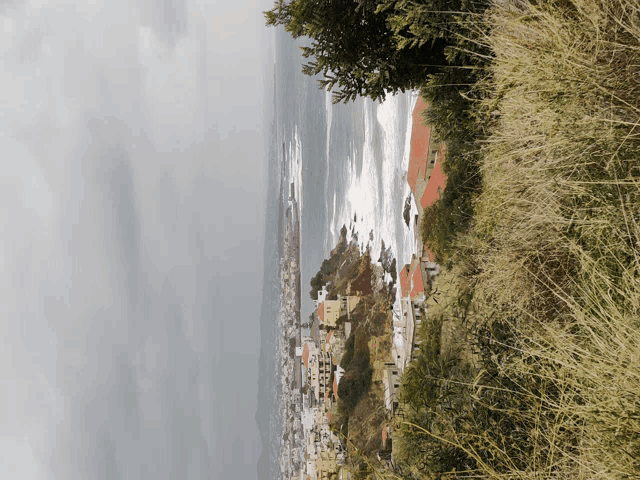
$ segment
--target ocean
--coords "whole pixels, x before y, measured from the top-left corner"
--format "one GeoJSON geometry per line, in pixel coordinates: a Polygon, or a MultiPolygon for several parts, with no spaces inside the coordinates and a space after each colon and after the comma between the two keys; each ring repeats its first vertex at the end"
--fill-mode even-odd
{"type": "Polygon", "coordinates": [[[406,177],[409,160],[410,137],[412,124],[411,113],[417,99],[415,91],[390,97],[381,103],[362,98],[348,104],[332,105],[330,94],[319,89],[317,79],[301,74],[302,60],[299,47],[303,42],[294,40],[280,28],[275,33],[274,57],[271,98],[266,97],[266,110],[270,113],[269,132],[265,135],[267,142],[269,169],[265,247],[265,260],[261,333],[260,374],[257,420],[261,434],[263,452],[258,464],[258,479],[279,480],[278,449],[282,420],[278,416],[276,366],[280,352],[276,352],[277,320],[280,291],[278,273],[281,252],[282,228],[281,218],[290,193],[289,185],[294,184],[301,214],[301,243],[300,256],[302,295],[301,316],[303,323],[313,311],[313,303],[309,295],[310,281],[338,239],[340,228],[344,225],[356,235],[362,248],[370,245],[373,259],[377,259],[383,243],[390,247],[399,267],[408,262],[415,251],[415,232],[405,224],[402,215],[405,200],[410,192],[406,177]]]}

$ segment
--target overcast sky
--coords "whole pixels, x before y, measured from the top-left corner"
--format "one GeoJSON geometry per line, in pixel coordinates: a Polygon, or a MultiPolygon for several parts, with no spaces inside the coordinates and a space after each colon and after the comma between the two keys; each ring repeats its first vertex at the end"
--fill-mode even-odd
{"type": "Polygon", "coordinates": [[[265,171],[262,131],[263,66],[270,37],[261,13],[269,4],[263,0],[100,0],[94,1],[0,0],[0,315],[0,479],[255,479],[255,460],[261,451],[255,421],[264,223],[265,171]]]}

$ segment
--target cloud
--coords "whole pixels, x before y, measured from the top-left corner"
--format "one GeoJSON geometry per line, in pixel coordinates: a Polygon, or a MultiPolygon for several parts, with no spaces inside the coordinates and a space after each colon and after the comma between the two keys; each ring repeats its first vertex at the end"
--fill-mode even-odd
{"type": "MultiPolygon", "coordinates": [[[[215,46],[216,10],[207,10],[207,18],[198,19],[199,7],[192,2],[142,3],[138,11],[123,0],[98,2],[2,2],[0,6],[4,28],[0,34],[0,165],[4,171],[0,183],[0,380],[0,445],[9,461],[0,465],[0,478],[129,479],[218,478],[222,474],[250,479],[256,468],[233,464],[255,462],[258,433],[253,420],[256,398],[258,309],[260,300],[262,216],[261,141],[257,119],[229,114],[237,103],[259,114],[258,95],[219,80],[224,45],[215,46]],[[234,318],[224,341],[235,366],[222,369],[219,354],[219,318],[234,318]],[[235,457],[227,455],[216,439],[230,433],[238,437],[235,457]],[[246,380],[241,386],[232,381],[239,374],[246,380]]],[[[242,76],[259,66],[243,66],[242,76]]]]}
{"type": "Polygon", "coordinates": [[[187,34],[188,26],[188,2],[183,0],[139,0],[139,5],[141,13],[141,23],[152,28],[155,34],[168,48],[173,49],[178,41],[187,34]]]}
{"type": "Polygon", "coordinates": [[[107,249],[114,264],[121,273],[120,295],[128,299],[129,306],[134,308],[137,303],[140,280],[140,229],[132,167],[132,158],[122,137],[126,135],[125,126],[115,119],[107,118],[88,118],[88,137],[90,150],[84,153],[82,161],[83,173],[96,198],[94,209],[98,212],[104,212],[104,229],[111,234],[106,240],[110,245],[107,249]]]}

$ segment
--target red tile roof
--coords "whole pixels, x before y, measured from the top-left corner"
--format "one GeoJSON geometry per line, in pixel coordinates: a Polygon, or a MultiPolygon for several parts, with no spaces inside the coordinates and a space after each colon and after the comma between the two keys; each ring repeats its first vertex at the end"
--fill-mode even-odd
{"type": "Polygon", "coordinates": [[[386,441],[388,437],[387,432],[387,425],[385,424],[383,424],[382,433],[382,441],[384,442],[386,441]]]}
{"type": "Polygon", "coordinates": [[[408,296],[411,289],[410,278],[410,265],[406,264],[400,271],[399,276],[399,280],[401,291],[401,296],[404,297],[408,296]]]}
{"type": "Polygon", "coordinates": [[[334,395],[336,398],[340,398],[338,396],[338,384],[336,376],[334,375],[333,389],[334,395]]]}
{"type": "Polygon", "coordinates": [[[325,319],[324,314],[324,302],[323,302],[319,304],[318,309],[318,316],[320,319],[320,320],[324,322],[325,319]]]}
{"type": "Polygon", "coordinates": [[[431,250],[425,246],[423,248],[423,256],[426,256],[430,262],[434,262],[435,261],[435,257],[431,250]]]}
{"type": "Polygon", "coordinates": [[[302,359],[304,363],[306,368],[308,369],[309,351],[309,346],[305,342],[303,350],[302,359]]]}
{"type": "Polygon", "coordinates": [[[329,330],[328,334],[327,332],[326,342],[329,343],[332,335],[333,330],[329,330]]]}
{"type": "Polygon", "coordinates": [[[439,191],[444,189],[446,185],[446,177],[442,171],[440,158],[442,158],[443,149],[441,149],[440,157],[436,163],[426,187],[421,198],[420,203],[423,208],[431,205],[438,199],[440,195],[439,191]]]}
{"type": "Polygon", "coordinates": [[[423,125],[421,113],[428,105],[419,97],[412,113],[412,127],[410,153],[409,164],[407,179],[411,189],[415,194],[417,179],[425,176],[431,131],[430,127],[423,125]]]}
{"type": "Polygon", "coordinates": [[[420,266],[420,262],[418,258],[414,258],[412,262],[412,272],[413,270],[412,279],[412,287],[411,291],[410,296],[413,299],[424,292],[424,286],[420,266]]]}

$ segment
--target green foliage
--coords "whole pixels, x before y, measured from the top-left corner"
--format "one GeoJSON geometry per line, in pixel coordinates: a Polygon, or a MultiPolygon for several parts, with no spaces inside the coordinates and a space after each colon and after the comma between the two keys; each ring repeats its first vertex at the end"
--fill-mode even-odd
{"type": "MultiPolygon", "coordinates": [[[[423,242],[428,245],[438,261],[442,263],[447,259],[457,238],[468,231],[473,217],[474,199],[480,192],[482,185],[482,177],[479,166],[481,157],[479,144],[485,136],[484,125],[485,120],[476,104],[470,98],[482,98],[486,93],[473,83],[469,86],[461,85],[460,76],[451,71],[442,75],[431,77],[427,85],[423,86],[421,92],[429,106],[423,113],[424,121],[431,126],[436,136],[446,144],[446,152],[441,161],[443,172],[447,176],[446,187],[441,193],[440,199],[426,209],[420,227],[423,242]]],[[[480,69],[467,74],[463,81],[477,82],[480,69]]]]}
{"type": "MultiPolygon", "coordinates": [[[[504,370],[504,366],[519,357],[518,342],[511,327],[504,323],[489,322],[473,333],[472,341],[476,347],[480,361],[478,368],[479,373],[475,378],[470,370],[462,368],[455,352],[441,352],[439,342],[425,342],[403,377],[400,398],[404,405],[404,422],[401,427],[400,458],[405,464],[424,473],[439,475],[456,470],[460,477],[473,476],[482,468],[501,475],[513,470],[524,471],[534,449],[551,448],[545,441],[532,441],[531,432],[553,419],[530,414],[533,398],[542,398],[548,402],[558,401],[560,392],[553,383],[545,379],[519,375],[504,370]]],[[[438,337],[442,318],[430,319],[429,333],[438,337]]]]}
{"type": "Polygon", "coordinates": [[[350,412],[354,410],[363,394],[365,394],[369,388],[371,381],[372,369],[368,368],[364,370],[351,370],[342,377],[338,389],[338,395],[343,403],[345,411],[350,412]]]}
{"type": "Polygon", "coordinates": [[[373,371],[369,364],[370,358],[370,354],[367,341],[368,336],[363,327],[358,327],[354,333],[350,336],[347,342],[344,354],[341,361],[341,367],[344,368],[345,372],[339,383],[338,390],[338,395],[344,410],[348,413],[354,410],[360,399],[368,390],[371,384],[371,379],[373,371]]]}
{"type": "Polygon", "coordinates": [[[354,356],[355,339],[355,335],[353,332],[348,338],[345,344],[345,349],[341,361],[341,367],[345,369],[349,366],[354,356]]]}
{"type": "Polygon", "coordinates": [[[486,2],[448,2],[444,0],[423,1],[419,6],[404,0],[337,0],[328,2],[323,0],[277,0],[270,11],[264,12],[269,26],[283,25],[294,38],[305,36],[311,38],[311,46],[302,47],[302,55],[310,61],[302,69],[308,75],[322,74],[321,87],[333,91],[333,102],[347,102],[359,96],[367,96],[375,100],[383,100],[387,95],[418,87],[431,75],[438,74],[448,67],[465,64],[469,57],[465,30],[469,15],[486,8],[486,2]]]}

